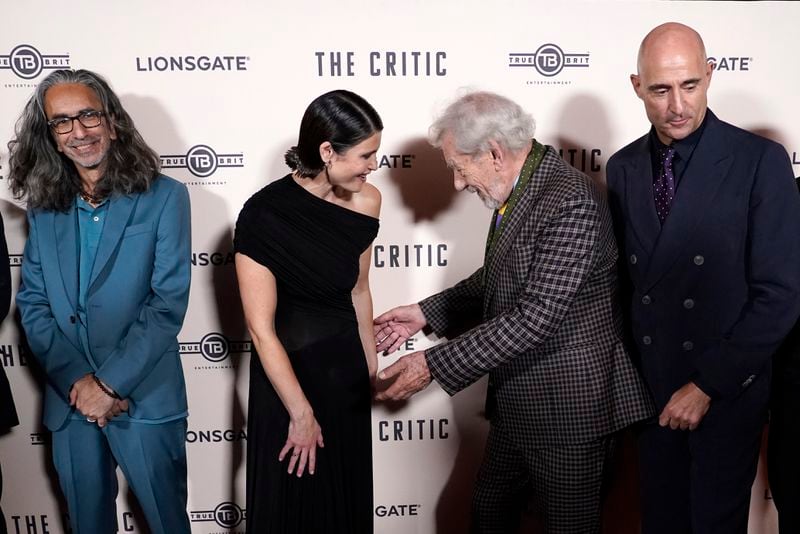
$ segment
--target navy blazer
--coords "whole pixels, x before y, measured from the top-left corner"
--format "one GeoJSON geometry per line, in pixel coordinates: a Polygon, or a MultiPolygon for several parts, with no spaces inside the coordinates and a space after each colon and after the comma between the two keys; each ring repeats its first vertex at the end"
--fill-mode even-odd
{"type": "Polygon", "coordinates": [[[133,419],[158,420],[186,413],[187,403],[177,335],[182,325],[188,302],[190,278],[190,208],[188,192],[184,185],[166,176],[159,176],[145,193],[111,197],[88,289],[87,300],[87,325],[91,356],[83,352],[77,324],[79,251],[76,207],[61,212],[32,209],[28,211],[29,234],[24,252],[21,286],[16,299],[31,351],[42,365],[47,377],[43,422],[49,429],[56,430],[64,424],[71,410],[68,404],[69,391],[73,383],[86,374],[93,372],[130,403],[129,415],[133,419]]]}
{"type": "Polygon", "coordinates": [[[740,394],[758,380],[769,380],[771,356],[800,314],[800,204],[788,155],[780,145],[719,120],[709,109],[706,126],[680,181],[670,213],[662,228],[655,211],[650,147],[647,134],[616,153],[608,162],[607,175],[610,202],[630,288],[626,304],[632,336],[644,373],[660,411],[675,391],[691,380],[714,398],[730,398],[740,394]]]}

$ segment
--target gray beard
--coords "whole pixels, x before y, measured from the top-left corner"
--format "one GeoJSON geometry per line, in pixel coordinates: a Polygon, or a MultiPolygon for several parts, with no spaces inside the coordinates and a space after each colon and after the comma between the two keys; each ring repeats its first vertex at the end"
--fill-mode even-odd
{"type": "Polygon", "coordinates": [[[486,208],[491,210],[495,210],[499,208],[503,203],[496,200],[496,199],[489,197],[483,197],[477,193],[476,189],[472,187],[467,187],[468,191],[477,195],[480,199],[486,208]]]}

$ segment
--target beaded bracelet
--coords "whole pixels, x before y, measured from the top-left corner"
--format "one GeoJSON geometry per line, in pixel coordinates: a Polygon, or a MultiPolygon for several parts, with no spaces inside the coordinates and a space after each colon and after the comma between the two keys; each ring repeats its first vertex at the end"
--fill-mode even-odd
{"type": "Polygon", "coordinates": [[[99,388],[107,395],[115,399],[119,400],[120,396],[116,392],[112,392],[109,388],[104,385],[103,383],[96,375],[92,374],[93,379],[99,388]]]}

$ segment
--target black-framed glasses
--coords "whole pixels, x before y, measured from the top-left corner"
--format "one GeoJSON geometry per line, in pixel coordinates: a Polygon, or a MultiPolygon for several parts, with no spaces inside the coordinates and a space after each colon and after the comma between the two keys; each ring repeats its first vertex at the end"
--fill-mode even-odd
{"type": "Polygon", "coordinates": [[[72,116],[61,117],[55,118],[47,122],[48,126],[57,134],[65,134],[69,133],[73,130],[74,122],[77,119],[84,128],[95,128],[101,124],[105,112],[93,110],[87,110],[72,116]]]}

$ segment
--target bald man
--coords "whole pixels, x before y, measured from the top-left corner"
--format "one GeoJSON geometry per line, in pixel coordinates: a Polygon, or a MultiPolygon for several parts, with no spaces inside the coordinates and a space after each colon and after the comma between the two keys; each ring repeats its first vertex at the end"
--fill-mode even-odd
{"type": "Polygon", "coordinates": [[[608,162],[607,173],[610,201],[621,252],[624,302],[632,347],[656,402],[658,418],[642,430],[639,440],[643,533],[746,534],[749,503],[769,394],[772,356],[800,312],[800,205],[787,152],[779,145],[719,120],[707,107],[707,94],[713,74],[700,36],[685,24],[669,23],[654,28],[640,44],[637,74],[631,75],[632,85],[652,125],[650,132],[619,151],[608,162]]]}

